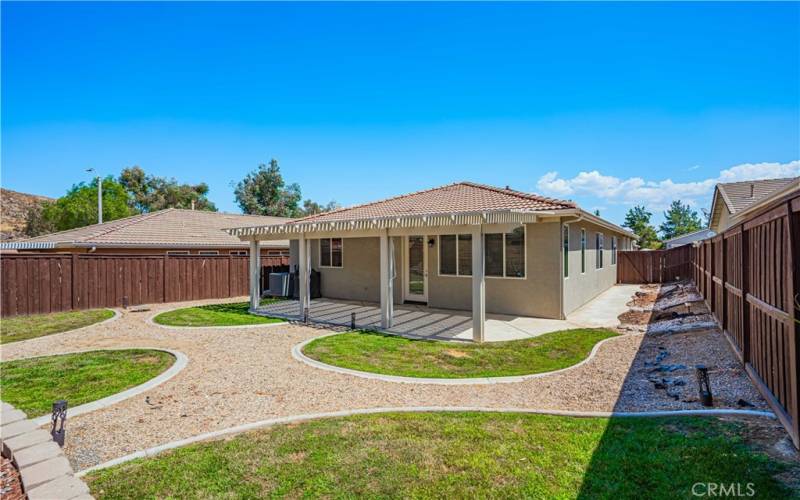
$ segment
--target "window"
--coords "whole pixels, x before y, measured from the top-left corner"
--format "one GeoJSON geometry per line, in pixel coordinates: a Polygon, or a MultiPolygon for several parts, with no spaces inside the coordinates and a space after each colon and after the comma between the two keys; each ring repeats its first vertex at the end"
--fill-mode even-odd
{"type": "Polygon", "coordinates": [[[230,255],[239,256],[246,256],[248,255],[248,251],[246,250],[236,250],[232,251],[229,251],[230,255]]]}
{"type": "Polygon", "coordinates": [[[585,261],[586,241],[586,233],[585,229],[581,229],[581,274],[585,273],[585,261]]]}
{"type": "Polygon", "coordinates": [[[563,258],[563,267],[564,277],[567,278],[569,277],[569,227],[568,225],[562,225],[562,236],[563,258]]]}
{"type": "Polygon", "coordinates": [[[611,243],[611,265],[616,265],[617,261],[617,237],[613,235],[611,243]]]}
{"type": "Polygon", "coordinates": [[[216,251],[199,251],[198,254],[201,255],[219,255],[219,252],[215,250],[216,251]]]}
{"type": "Polygon", "coordinates": [[[525,227],[519,227],[508,233],[494,233],[485,235],[485,275],[492,277],[502,277],[525,278],[525,227]]]}
{"type": "Polygon", "coordinates": [[[188,255],[191,253],[188,251],[166,251],[167,255],[188,255]]]}
{"type": "Polygon", "coordinates": [[[342,253],[343,245],[342,238],[324,238],[320,240],[320,267],[342,267],[342,253]]]}
{"type": "Polygon", "coordinates": [[[600,233],[596,233],[596,269],[603,269],[603,253],[604,239],[604,235],[600,233]]]}
{"type": "Polygon", "coordinates": [[[472,272],[472,238],[470,234],[460,234],[458,235],[441,235],[439,238],[439,274],[453,276],[471,276],[472,272]]]}

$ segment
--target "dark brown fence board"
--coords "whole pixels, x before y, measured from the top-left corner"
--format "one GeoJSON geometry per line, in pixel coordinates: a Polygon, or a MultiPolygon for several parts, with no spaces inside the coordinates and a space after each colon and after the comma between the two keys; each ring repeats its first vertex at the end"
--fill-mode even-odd
{"type": "MultiPolygon", "coordinates": [[[[147,255],[57,254],[43,255],[11,254],[0,257],[1,286],[0,313],[3,317],[11,316],[105,307],[120,307],[125,297],[129,305],[243,296],[249,293],[248,256],[147,255]]],[[[261,258],[265,274],[274,269],[288,270],[288,256],[261,258]]]]}

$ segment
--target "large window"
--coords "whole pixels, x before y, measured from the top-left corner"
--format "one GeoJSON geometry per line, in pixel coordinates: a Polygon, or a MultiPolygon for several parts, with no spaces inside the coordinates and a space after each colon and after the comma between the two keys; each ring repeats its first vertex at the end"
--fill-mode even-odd
{"type": "Polygon", "coordinates": [[[586,230],[581,228],[581,274],[585,273],[585,268],[586,262],[585,264],[586,242],[586,230]]]}
{"type": "Polygon", "coordinates": [[[564,277],[567,278],[569,277],[569,225],[562,225],[562,236],[563,258],[563,269],[564,277]]]}
{"type": "Polygon", "coordinates": [[[604,235],[601,233],[596,233],[596,269],[603,269],[603,257],[604,235]]]}
{"type": "Polygon", "coordinates": [[[613,235],[611,243],[611,265],[616,265],[617,261],[617,237],[613,235]]]}
{"type": "Polygon", "coordinates": [[[470,234],[460,234],[458,235],[441,235],[439,238],[439,274],[453,276],[471,276],[472,272],[472,238],[470,234]]]}
{"type": "Polygon", "coordinates": [[[343,244],[341,238],[324,238],[320,240],[320,267],[342,267],[342,254],[343,244]]]}
{"type": "Polygon", "coordinates": [[[493,233],[485,235],[485,274],[492,277],[525,278],[525,227],[519,227],[508,233],[493,233]]]}

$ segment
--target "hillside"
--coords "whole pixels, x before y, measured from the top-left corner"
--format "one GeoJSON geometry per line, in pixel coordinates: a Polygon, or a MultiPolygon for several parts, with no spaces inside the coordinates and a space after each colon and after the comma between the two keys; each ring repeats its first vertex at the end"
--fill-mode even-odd
{"type": "Polygon", "coordinates": [[[35,204],[44,201],[53,201],[53,199],[48,197],[17,192],[16,191],[0,188],[0,239],[5,240],[16,238],[24,237],[23,231],[28,210],[35,204]]]}

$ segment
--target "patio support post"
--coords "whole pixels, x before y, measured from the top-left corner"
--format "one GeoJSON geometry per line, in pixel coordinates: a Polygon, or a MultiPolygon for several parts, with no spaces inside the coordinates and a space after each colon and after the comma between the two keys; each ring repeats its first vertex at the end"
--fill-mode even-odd
{"type": "Polygon", "coordinates": [[[380,235],[380,299],[381,321],[381,328],[386,329],[392,327],[393,305],[392,280],[392,268],[391,261],[393,256],[391,254],[391,243],[388,234],[388,230],[383,230],[380,235]]]}
{"type": "Polygon", "coordinates": [[[250,310],[254,310],[258,308],[260,301],[260,249],[259,240],[250,240],[249,257],[250,289],[250,310]]]}
{"type": "Polygon", "coordinates": [[[472,291],[473,341],[480,343],[484,342],[485,338],[485,289],[484,266],[484,243],[482,225],[474,226],[471,234],[472,246],[472,291]]]}
{"type": "Polygon", "coordinates": [[[309,242],[306,238],[304,233],[301,233],[299,240],[299,271],[298,282],[299,288],[299,316],[302,321],[307,321],[309,308],[309,273],[310,261],[309,242]]]}

